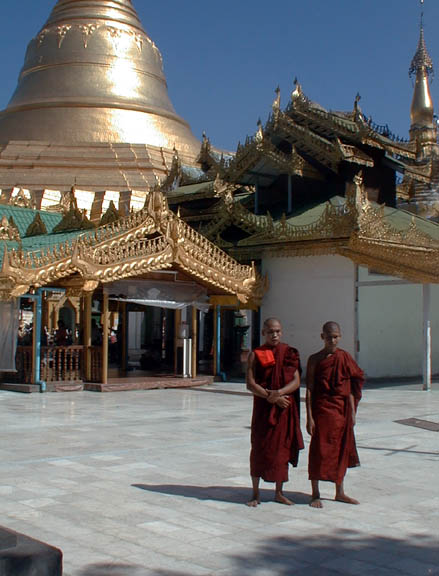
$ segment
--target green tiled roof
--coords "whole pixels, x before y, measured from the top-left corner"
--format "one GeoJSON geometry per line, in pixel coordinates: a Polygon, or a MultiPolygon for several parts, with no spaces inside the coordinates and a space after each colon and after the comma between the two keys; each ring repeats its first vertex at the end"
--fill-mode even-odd
{"type": "MultiPolygon", "coordinates": [[[[43,211],[37,211],[27,208],[5,205],[0,205],[0,219],[6,216],[8,220],[12,217],[19,231],[22,240],[21,247],[24,252],[36,252],[64,244],[67,242],[72,243],[79,235],[88,234],[93,234],[94,230],[85,231],[81,230],[65,233],[51,233],[54,228],[62,219],[62,214],[43,211]],[[36,212],[39,212],[41,218],[46,226],[48,233],[43,235],[35,236],[27,238],[25,236],[27,229],[34,219],[36,212]]],[[[5,241],[6,244],[9,249],[20,247],[17,241],[5,241]]],[[[3,250],[0,250],[0,267],[3,260],[3,250]]]]}
{"type": "Polygon", "coordinates": [[[292,216],[286,220],[292,226],[306,226],[314,223],[318,221],[322,216],[328,204],[335,206],[340,206],[344,205],[345,201],[344,197],[337,196],[333,196],[330,200],[314,206],[297,215],[292,216]]]}
{"type": "MultiPolygon", "coordinates": [[[[24,237],[27,229],[34,219],[37,211],[32,209],[15,206],[4,205],[0,205],[0,219],[5,215],[8,219],[12,216],[22,238],[24,237]]],[[[49,235],[53,229],[62,219],[62,214],[49,212],[40,210],[39,213],[46,227],[49,235]]]]}
{"type": "Polygon", "coordinates": [[[198,193],[208,190],[213,190],[214,182],[210,181],[205,182],[183,186],[177,188],[171,191],[166,194],[167,198],[172,201],[172,197],[190,196],[195,195],[198,193]]]}

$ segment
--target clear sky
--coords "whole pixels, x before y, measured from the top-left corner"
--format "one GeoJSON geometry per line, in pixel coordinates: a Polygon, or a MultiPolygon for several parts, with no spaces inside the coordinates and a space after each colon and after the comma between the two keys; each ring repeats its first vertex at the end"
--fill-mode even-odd
{"type": "MultiPolygon", "coordinates": [[[[360,92],[362,110],[378,124],[388,124],[392,131],[403,137],[408,136],[413,85],[408,76],[409,65],[416,49],[419,36],[420,0],[224,0],[217,2],[210,0],[132,0],[148,35],[157,45],[163,55],[170,96],[177,113],[189,122],[196,137],[201,138],[203,129],[216,147],[235,150],[238,141],[255,132],[258,118],[267,119],[277,85],[281,87],[282,107],[286,104],[297,76],[306,94],[327,109],[351,111],[356,93],[360,92]]],[[[3,0],[0,38],[2,77],[0,88],[0,109],[5,107],[15,88],[27,44],[43,25],[56,1],[52,0],[21,0],[11,3],[3,0]]],[[[435,110],[439,111],[439,0],[424,0],[424,24],[427,47],[437,70],[438,78],[431,86],[435,110]]]]}

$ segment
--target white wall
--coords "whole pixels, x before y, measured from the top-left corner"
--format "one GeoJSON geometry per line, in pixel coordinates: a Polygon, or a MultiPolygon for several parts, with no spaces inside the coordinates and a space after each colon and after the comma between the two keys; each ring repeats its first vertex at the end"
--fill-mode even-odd
{"type": "MultiPolygon", "coordinates": [[[[360,282],[358,315],[360,348],[359,353],[359,363],[366,372],[369,377],[413,377],[422,375],[423,348],[422,284],[398,284],[379,286],[361,286],[361,282],[399,281],[398,279],[369,273],[367,270],[360,268],[359,275],[360,282]]],[[[432,374],[439,374],[439,286],[431,285],[432,374]]]]}
{"type": "Polygon", "coordinates": [[[333,256],[319,256],[286,258],[265,258],[262,263],[262,272],[268,274],[270,285],[269,290],[262,303],[261,312],[262,323],[266,317],[278,317],[283,324],[283,340],[299,349],[304,369],[309,355],[322,348],[322,342],[320,338],[322,324],[332,319],[341,325],[342,333],[341,347],[354,354],[355,266],[349,259],[337,255],[333,256]]]}

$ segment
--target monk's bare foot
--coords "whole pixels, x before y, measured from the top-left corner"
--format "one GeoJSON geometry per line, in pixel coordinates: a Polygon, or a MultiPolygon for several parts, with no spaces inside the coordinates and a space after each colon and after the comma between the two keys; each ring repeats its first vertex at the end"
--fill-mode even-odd
{"type": "Polygon", "coordinates": [[[318,497],[312,497],[309,503],[309,506],[313,508],[317,508],[319,509],[323,508],[323,505],[319,495],[318,497]]]}
{"type": "Polygon", "coordinates": [[[260,497],[258,491],[257,493],[253,493],[252,498],[248,503],[247,501],[247,506],[252,507],[257,507],[260,503],[260,497]]]}
{"type": "Polygon", "coordinates": [[[275,495],[275,501],[282,504],[290,506],[295,504],[294,503],[294,502],[287,498],[283,493],[277,492],[275,495]]]}
{"type": "Polygon", "coordinates": [[[337,501],[345,503],[354,505],[358,505],[359,503],[359,501],[346,495],[347,494],[339,494],[335,496],[335,501],[337,501]]]}

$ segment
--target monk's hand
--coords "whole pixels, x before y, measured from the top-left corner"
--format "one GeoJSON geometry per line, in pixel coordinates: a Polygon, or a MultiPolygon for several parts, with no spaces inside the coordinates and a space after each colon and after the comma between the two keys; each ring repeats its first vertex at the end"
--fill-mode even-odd
{"type": "Polygon", "coordinates": [[[268,395],[267,400],[269,403],[273,404],[277,403],[277,401],[280,397],[279,391],[277,390],[270,390],[268,395]]]}
{"type": "Polygon", "coordinates": [[[356,414],[354,410],[352,413],[352,426],[354,427],[356,424],[356,414]]]}
{"type": "Polygon", "coordinates": [[[282,396],[279,395],[279,396],[275,403],[278,406],[283,409],[288,408],[290,404],[290,400],[288,397],[282,396]]]}
{"type": "Polygon", "coordinates": [[[310,436],[313,436],[315,429],[315,423],[313,419],[311,418],[310,417],[307,421],[306,426],[307,431],[310,436]]]}

